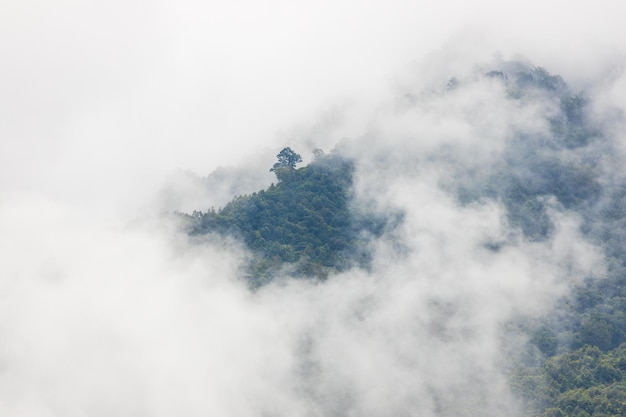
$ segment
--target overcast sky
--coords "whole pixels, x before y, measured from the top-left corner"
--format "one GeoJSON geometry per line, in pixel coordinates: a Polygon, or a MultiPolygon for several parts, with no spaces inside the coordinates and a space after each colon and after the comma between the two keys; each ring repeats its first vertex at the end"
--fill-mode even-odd
{"type": "MultiPolygon", "coordinates": [[[[462,208],[438,185],[446,173],[422,156],[445,143],[462,168],[488,165],[514,133],[545,133],[550,103],[513,104],[499,85],[480,80],[449,96],[427,97],[406,113],[395,112],[394,101],[405,93],[440,87],[453,75],[471,78],[472,68],[485,62],[523,57],[565,78],[575,91],[589,87],[598,104],[626,110],[626,28],[622,0],[573,1],[285,1],[140,1],[6,0],[0,4],[0,368],[0,415],[33,417],[154,416],[221,416],[446,415],[446,406],[454,415],[515,415],[516,404],[504,381],[501,325],[520,313],[541,315],[580,278],[602,272],[601,253],[580,236],[576,215],[554,211],[555,235],[546,242],[526,242],[505,222],[504,208],[495,201],[462,208]],[[319,285],[301,280],[281,282],[252,295],[236,275],[244,250],[233,242],[195,246],[163,224],[127,222],[159,211],[156,195],[178,170],[191,170],[204,177],[220,166],[246,166],[258,173],[260,183],[273,180],[268,170],[282,146],[292,146],[307,158],[313,145],[329,150],[345,137],[351,140],[344,148],[360,159],[356,180],[358,194],[406,213],[399,235],[411,256],[399,257],[389,242],[378,242],[372,271],[349,271],[319,285]],[[508,245],[498,252],[485,250],[485,243],[506,241],[508,245]]],[[[616,130],[616,144],[626,138],[616,130]]]]}
{"type": "Polygon", "coordinates": [[[443,66],[450,68],[501,54],[506,58],[520,54],[574,81],[583,81],[605,70],[607,61],[618,61],[624,52],[626,29],[621,21],[621,1],[603,0],[595,2],[531,1],[500,2],[487,0],[465,1],[241,1],[41,1],[3,1],[0,17],[0,114],[0,188],[2,194],[31,192],[100,206],[158,188],[158,183],[175,169],[190,169],[204,176],[218,166],[238,164],[267,148],[270,155],[290,141],[289,132],[294,125],[312,123],[332,107],[352,102],[375,103],[416,63],[433,53],[449,54],[443,66]]]}

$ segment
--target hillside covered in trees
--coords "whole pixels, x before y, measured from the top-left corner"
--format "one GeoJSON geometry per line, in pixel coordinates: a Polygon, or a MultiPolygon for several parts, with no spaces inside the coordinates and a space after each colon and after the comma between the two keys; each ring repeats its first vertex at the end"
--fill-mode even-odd
{"type": "MultiPolygon", "coordinates": [[[[446,150],[436,150],[424,157],[448,170],[448,177],[439,184],[464,207],[495,201],[504,208],[508,225],[527,242],[549,241],[555,232],[554,213],[574,214],[580,221],[580,233],[603,254],[607,267],[601,278],[590,276],[577,285],[570,294],[557,301],[554,310],[540,319],[518,320],[513,324],[527,335],[526,353],[510,364],[510,385],[520,399],[525,416],[558,417],[594,417],[626,415],[626,193],[626,179],[620,173],[614,141],[598,120],[590,116],[589,102],[584,93],[572,91],[561,77],[538,67],[531,67],[518,62],[507,62],[495,70],[483,73],[482,79],[502,86],[511,102],[521,107],[540,101],[554,109],[547,114],[548,130],[541,134],[517,134],[507,141],[500,157],[477,168],[457,163],[446,150]]],[[[403,225],[402,210],[382,212],[362,209],[368,205],[354,203],[353,177],[359,160],[352,155],[349,151],[336,150],[327,155],[316,149],[314,161],[300,169],[295,166],[303,160],[294,150],[285,147],[277,156],[278,161],[270,170],[275,173],[278,181],[267,189],[235,198],[223,208],[186,215],[190,236],[210,234],[236,237],[252,252],[244,273],[252,287],[259,287],[285,271],[293,276],[325,278],[334,273],[355,267],[368,269],[372,256],[372,241],[403,225]]],[[[452,78],[442,94],[449,95],[476,81],[452,78]]],[[[489,250],[497,252],[509,242],[490,244],[489,250]]],[[[397,247],[401,247],[400,238],[396,236],[397,247]]]]}
{"type": "Polygon", "coordinates": [[[538,322],[522,324],[529,333],[529,356],[512,377],[516,391],[525,400],[526,416],[558,417],[621,416],[626,414],[626,285],[626,185],[615,137],[591,111],[591,104],[583,92],[573,92],[560,76],[551,74],[543,68],[529,68],[517,63],[509,63],[504,70],[493,71],[484,75],[504,84],[512,101],[531,101],[538,97],[553,104],[557,111],[548,115],[549,129],[546,135],[517,135],[508,143],[499,160],[479,172],[463,173],[464,177],[450,185],[462,204],[473,204],[487,200],[497,200],[506,207],[507,220],[530,241],[547,241],[553,236],[555,228],[554,212],[574,214],[581,220],[580,232],[601,251],[605,259],[606,270],[599,276],[589,277],[575,287],[570,295],[562,299],[548,316],[538,322]]]}
{"type": "Polygon", "coordinates": [[[0,7],[0,289],[0,417],[626,417],[626,23],[626,1],[430,1],[388,0],[256,1],[249,0],[69,1],[7,0],[0,7]]]}
{"type": "Polygon", "coordinates": [[[242,240],[254,254],[245,273],[253,287],[267,282],[283,268],[290,268],[292,273],[299,276],[323,278],[332,272],[342,271],[353,266],[367,268],[370,258],[368,244],[371,238],[380,236],[388,228],[399,221],[399,214],[391,218],[357,209],[351,205],[354,166],[352,161],[334,153],[327,155],[316,149],[314,161],[302,168],[295,168],[302,158],[290,148],[285,148],[277,156],[279,161],[270,170],[276,174],[278,181],[267,189],[247,195],[238,196],[220,210],[212,209],[206,212],[194,212],[190,217],[190,235],[200,235],[211,233],[234,236],[242,240]]]}

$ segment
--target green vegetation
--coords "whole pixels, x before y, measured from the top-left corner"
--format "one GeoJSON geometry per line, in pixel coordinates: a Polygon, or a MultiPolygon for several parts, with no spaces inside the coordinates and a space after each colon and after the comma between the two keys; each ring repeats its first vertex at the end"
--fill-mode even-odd
{"type": "Polygon", "coordinates": [[[570,353],[555,356],[547,360],[543,366],[538,368],[520,368],[511,382],[514,388],[520,396],[526,400],[528,416],[551,417],[595,417],[622,416],[626,415],[626,344],[604,354],[598,347],[586,345],[570,353]]]}
{"type": "Polygon", "coordinates": [[[276,162],[270,170],[270,172],[274,172],[276,176],[279,181],[283,181],[293,179],[295,172],[295,168],[298,163],[302,162],[302,159],[300,155],[294,152],[291,148],[288,147],[281,150],[281,151],[277,156],[278,162],[276,162]]]}
{"type": "MultiPolygon", "coordinates": [[[[601,277],[589,277],[558,304],[553,312],[538,323],[525,322],[521,326],[529,335],[528,355],[512,377],[515,390],[526,401],[526,416],[555,417],[625,416],[626,411],[626,179],[622,176],[623,166],[613,155],[618,155],[613,139],[605,135],[606,129],[590,117],[589,103],[584,94],[571,91],[562,78],[541,68],[531,68],[519,63],[506,63],[504,71],[492,71],[485,74],[488,78],[502,82],[509,94],[509,98],[522,106],[539,100],[552,109],[547,118],[549,132],[537,134],[517,133],[509,138],[500,159],[474,173],[461,172],[452,186],[461,204],[475,204],[485,200],[497,200],[505,206],[509,223],[530,241],[543,241],[552,238],[555,228],[553,212],[574,213],[582,222],[581,231],[583,235],[606,255],[606,270],[601,277]]],[[[457,80],[454,88],[461,88],[457,80]]]]}
{"type": "MultiPolygon", "coordinates": [[[[530,68],[514,62],[507,71],[491,71],[484,76],[505,84],[509,100],[539,99],[554,105],[555,111],[548,116],[549,132],[532,135],[517,133],[508,138],[501,158],[472,172],[457,167],[451,157],[450,173],[457,172],[450,188],[461,204],[478,204],[486,200],[496,200],[504,206],[509,224],[530,242],[551,239],[555,228],[553,212],[573,213],[582,221],[581,233],[605,253],[607,269],[602,279],[588,279],[560,302],[554,313],[537,322],[524,322],[520,326],[528,335],[528,357],[512,365],[511,382],[514,390],[524,402],[525,417],[601,417],[626,415],[626,178],[621,177],[620,162],[612,160],[614,142],[600,132],[604,130],[588,116],[588,101],[583,94],[572,92],[561,77],[552,75],[542,68],[530,68]]],[[[305,167],[295,168],[303,159],[290,148],[284,148],[277,156],[278,161],[271,169],[279,181],[265,190],[237,197],[219,211],[195,212],[189,217],[191,235],[215,234],[235,236],[245,243],[253,255],[247,264],[246,275],[252,287],[263,285],[285,269],[295,276],[325,278],[328,274],[355,266],[367,268],[371,262],[370,240],[393,228],[403,219],[400,213],[381,214],[360,209],[353,202],[352,187],[354,163],[338,154],[325,155],[321,150],[314,150],[315,160],[305,167]]],[[[447,94],[463,87],[463,83],[453,77],[447,85],[447,94]]],[[[506,242],[491,247],[496,252],[506,242]]]]}
{"type": "Polygon", "coordinates": [[[368,243],[371,236],[380,236],[388,225],[389,219],[359,210],[351,204],[354,163],[335,154],[325,155],[317,149],[315,161],[299,170],[294,167],[302,158],[289,148],[285,148],[277,155],[278,161],[271,170],[275,173],[279,181],[268,188],[252,194],[237,197],[219,211],[211,210],[204,213],[194,212],[192,217],[191,235],[211,233],[234,236],[240,238],[254,254],[249,263],[246,274],[253,287],[268,282],[282,268],[291,267],[293,275],[324,278],[332,271],[341,271],[353,266],[368,267],[370,259],[368,243]]]}

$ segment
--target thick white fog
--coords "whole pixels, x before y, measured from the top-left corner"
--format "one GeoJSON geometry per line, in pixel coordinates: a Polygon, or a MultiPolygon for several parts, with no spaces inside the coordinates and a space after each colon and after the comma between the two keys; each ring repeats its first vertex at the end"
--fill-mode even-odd
{"type": "Polygon", "coordinates": [[[0,4],[0,398],[0,415],[25,417],[144,416],[515,416],[520,404],[507,387],[506,366],[525,339],[506,325],[519,316],[541,316],[580,279],[603,275],[602,253],[579,234],[580,218],[555,207],[551,214],[556,230],[549,240],[531,243],[509,222],[499,201],[462,205],[447,191],[468,170],[476,172],[495,161],[513,135],[545,133],[552,103],[539,99],[520,104],[507,99],[502,84],[475,76],[508,59],[529,60],[564,78],[575,91],[585,89],[594,102],[594,115],[616,139],[616,149],[626,151],[626,136],[613,115],[626,111],[626,28],[620,20],[624,6],[618,1],[574,2],[552,1],[320,1],[316,2],[252,1],[24,1],[0,4]],[[166,210],[202,210],[221,206],[236,194],[261,189],[274,181],[269,170],[282,146],[292,146],[309,162],[312,148],[339,149],[356,160],[355,188],[358,201],[406,213],[393,239],[376,240],[372,271],[354,269],[318,282],[280,277],[253,293],[238,274],[246,249],[235,240],[190,243],[171,221],[159,217],[166,210]],[[441,95],[452,76],[466,83],[462,89],[441,95]],[[200,180],[220,168],[209,184],[200,180]]]}

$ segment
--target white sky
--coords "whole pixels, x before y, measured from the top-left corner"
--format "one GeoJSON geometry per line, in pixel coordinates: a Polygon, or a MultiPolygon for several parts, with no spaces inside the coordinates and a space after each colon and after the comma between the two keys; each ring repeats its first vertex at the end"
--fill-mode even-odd
{"type": "Polygon", "coordinates": [[[397,74],[433,51],[448,50],[459,59],[476,61],[500,51],[508,58],[518,53],[573,80],[597,75],[607,61],[624,54],[626,30],[621,18],[624,6],[622,1],[462,1],[208,1],[22,1],[8,0],[0,8],[0,192],[5,193],[44,193],[73,202],[101,205],[157,188],[160,181],[174,169],[191,169],[204,176],[220,165],[234,165],[257,154],[260,148],[278,149],[285,144],[285,134],[294,124],[311,122],[329,107],[346,100],[375,101],[385,94],[397,74]]]}

